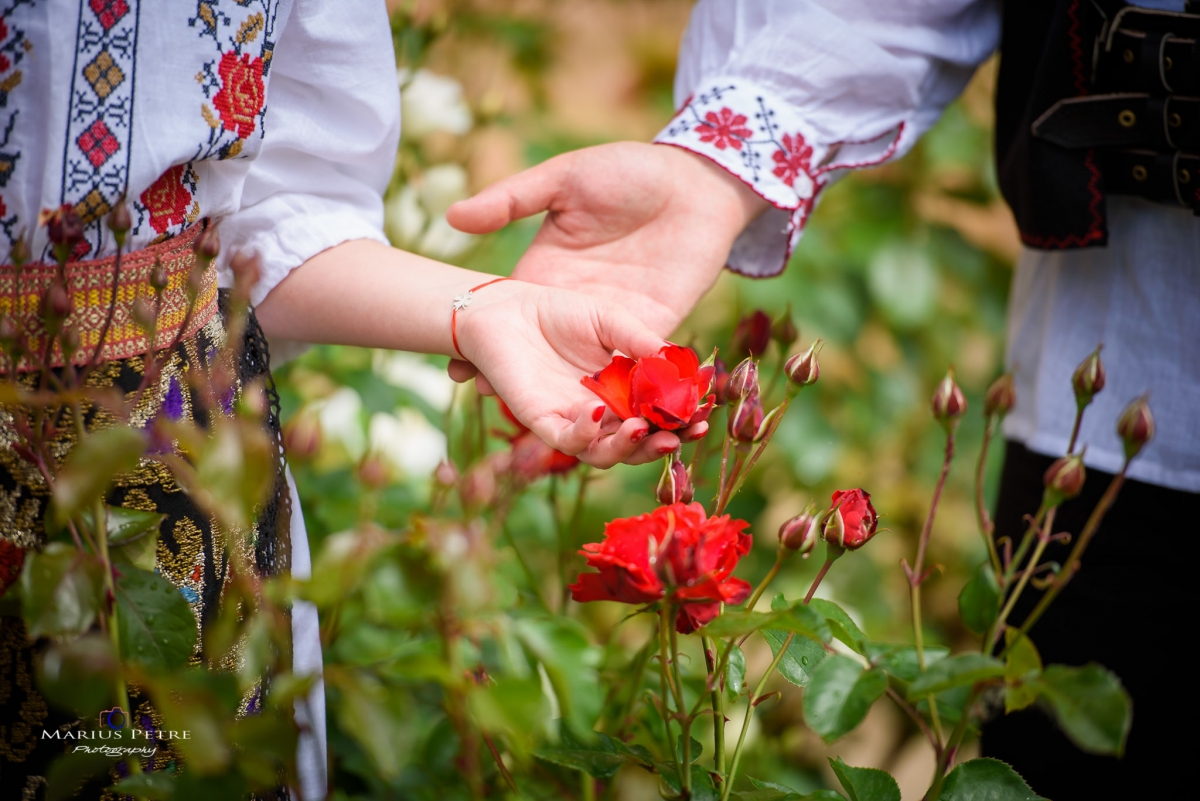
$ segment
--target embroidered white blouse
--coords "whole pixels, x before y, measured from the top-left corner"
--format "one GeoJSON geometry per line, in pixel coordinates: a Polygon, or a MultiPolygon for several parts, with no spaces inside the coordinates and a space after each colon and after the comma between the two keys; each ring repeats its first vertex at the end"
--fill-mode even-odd
{"type": "Polygon", "coordinates": [[[204,217],[220,219],[223,253],[246,252],[260,256],[263,276],[252,298],[259,301],[292,269],[324,249],[357,237],[384,241],[381,194],[391,174],[399,133],[399,98],[384,0],[205,0],[202,4],[137,0],[0,0],[0,255],[5,258],[17,236],[32,237],[33,253],[46,253],[45,231],[37,228],[38,210],[73,203],[89,225],[77,258],[108,255],[115,247],[101,217],[124,195],[132,204],[134,225],[129,238],[135,248],[176,233],[204,217]]]}
{"type": "MultiPolygon", "coordinates": [[[[852,169],[879,164],[905,153],[964,87],[977,66],[997,48],[1000,30],[999,0],[699,0],[685,34],[675,85],[678,113],[655,140],[697,152],[726,168],[773,205],[738,238],[728,259],[730,268],[748,276],[767,277],[781,273],[823,189],[852,169]]],[[[1086,415],[1081,434],[1089,465],[1115,473],[1124,459],[1114,424],[1124,404],[1148,390],[1158,423],[1158,435],[1133,465],[1134,478],[1196,493],[1200,487],[1200,308],[1200,221],[1188,212],[1125,198],[1109,198],[1110,247],[1058,252],[1024,249],[1015,272],[1009,314],[1008,363],[1017,365],[1018,405],[1005,421],[1005,434],[1039,452],[1056,456],[1065,450],[1075,410],[1069,379],[1074,367],[1101,341],[1110,382],[1086,415]]],[[[1142,0],[1139,5],[1182,10],[1184,0],[1142,0]]]]}

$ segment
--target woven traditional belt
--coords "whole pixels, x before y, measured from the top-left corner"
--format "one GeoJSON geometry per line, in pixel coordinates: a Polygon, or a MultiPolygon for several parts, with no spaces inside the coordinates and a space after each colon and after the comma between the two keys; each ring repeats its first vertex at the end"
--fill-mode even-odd
{"type": "MultiPolygon", "coordinates": [[[[158,316],[154,347],[168,348],[176,339],[193,336],[217,314],[217,285],[215,265],[209,264],[189,316],[188,280],[195,261],[193,246],[206,224],[197,223],[176,237],[121,256],[112,323],[103,343],[98,343],[113,300],[115,257],[66,263],[65,282],[73,309],[66,321],[79,332],[81,344],[71,361],[78,366],[89,362],[99,346],[98,361],[113,361],[144,355],[151,346],[147,331],[134,320],[133,308],[137,298],[144,298],[154,309],[155,293],[148,280],[156,263],[161,263],[167,278],[158,316]]],[[[54,263],[29,263],[18,272],[12,264],[0,266],[0,316],[13,316],[18,324],[22,344],[27,354],[44,354],[48,340],[40,309],[42,298],[59,271],[54,263]]],[[[66,366],[58,338],[51,343],[49,364],[53,367],[66,366]]],[[[37,369],[37,364],[26,356],[17,364],[20,372],[37,369]]]]}

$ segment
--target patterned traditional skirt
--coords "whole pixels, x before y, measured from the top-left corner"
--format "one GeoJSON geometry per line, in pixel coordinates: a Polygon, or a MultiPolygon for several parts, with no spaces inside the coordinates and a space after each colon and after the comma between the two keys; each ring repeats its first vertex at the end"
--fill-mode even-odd
{"type": "MultiPolygon", "coordinates": [[[[278,453],[274,495],[259,512],[252,534],[253,564],[262,575],[275,575],[289,569],[289,505],[280,444],[278,400],[270,379],[266,341],[251,313],[239,353],[234,393],[213,405],[193,389],[192,376],[209,371],[226,350],[226,296],[218,294],[211,276],[192,316],[199,324],[181,333],[177,346],[158,355],[162,372],[138,395],[147,368],[142,354],[102,361],[87,377],[89,387],[119,390],[136,407],[132,416],[135,425],[147,425],[161,415],[207,428],[219,416],[228,415],[243,387],[256,380],[265,384],[270,405],[268,424],[278,453]]],[[[120,475],[106,502],[111,506],[156,512],[166,516],[160,527],[155,570],[175,585],[191,606],[199,630],[216,618],[228,569],[227,554],[212,521],[178,485],[165,464],[151,455],[142,457],[135,472],[120,475]]],[[[0,799],[34,799],[44,797],[48,765],[74,742],[42,738],[42,731],[79,729],[81,721],[50,706],[36,689],[34,663],[40,644],[29,642],[22,619],[14,614],[13,604],[0,599],[0,799]]],[[[50,496],[41,474],[15,452],[14,410],[0,405],[0,597],[17,578],[25,552],[44,544],[43,519],[50,496]]],[[[130,724],[148,731],[162,728],[162,719],[148,701],[131,688],[130,724]]],[[[149,770],[174,770],[180,757],[167,740],[160,740],[157,752],[142,764],[149,770]]],[[[94,406],[85,408],[85,428],[91,430],[112,425],[112,415],[94,406]]],[[[67,422],[60,426],[53,452],[65,456],[74,445],[74,427],[67,422]]],[[[37,385],[39,372],[22,372],[17,379],[29,388],[37,385]]],[[[190,257],[190,240],[165,245],[190,257]]],[[[259,699],[252,694],[243,700],[243,712],[253,712],[259,699]]],[[[81,793],[87,798],[104,794],[99,783],[81,793]]],[[[199,639],[191,661],[202,663],[201,643],[199,639]]]]}

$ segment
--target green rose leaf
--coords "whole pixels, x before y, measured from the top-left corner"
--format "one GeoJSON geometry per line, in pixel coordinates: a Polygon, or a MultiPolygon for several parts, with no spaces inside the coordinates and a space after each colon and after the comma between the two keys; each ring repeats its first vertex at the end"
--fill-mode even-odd
{"type": "Polygon", "coordinates": [[[803,699],[805,721],[828,743],[849,732],[860,723],[875,700],[887,690],[888,682],[886,674],[878,669],[867,670],[854,660],[842,655],[832,655],[821,661],[812,673],[810,682],[803,699]]]}
{"type": "Polygon", "coordinates": [[[989,630],[999,613],[1002,599],[1002,593],[991,564],[986,561],[978,566],[961,592],[958,599],[960,615],[969,629],[977,633],[983,633],[989,630]]]}
{"type": "MultiPolygon", "coordinates": [[[[812,672],[827,654],[822,645],[807,638],[794,635],[783,657],[778,664],[778,671],[790,682],[801,687],[807,686],[812,672]]],[[[773,655],[777,655],[788,637],[788,632],[771,629],[767,629],[760,632],[771,648],[773,655]]]]}
{"type": "Polygon", "coordinates": [[[473,717],[485,731],[503,733],[521,754],[527,753],[532,746],[535,738],[540,740],[539,731],[543,736],[550,721],[550,709],[539,678],[535,675],[523,679],[502,677],[487,685],[473,687],[468,698],[473,717]]]}
{"type": "Polygon", "coordinates": [[[833,790],[825,789],[818,790],[808,794],[804,794],[780,784],[763,781],[750,777],[750,781],[755,789],[751,791],[735,791],[730,794],[730,798],[739,801],[845,801],[845,797],[833,790]]]}
{"type": "Polygon", "coordinates": [[[776,615],[772,613],[741,611],[734,610],[725,612],[712,620],[702,628],[702,634],[715,638],[740,637],[771,625],[776,619],[776,615]]]}
{"type": "Polygon", "coordinates": [[[1044,670],[1036,681],[1039,696],[1047,703],[1060,727],[1079,748],[1092,753],[1122,756],[1131,724],[1132,706],[1130,698],[1116,675],[1094,662],[1081,667],[1052,665],[1044,670]]]}
{"type": "Polygon", "coordinates": [[[821,616],[809,608],[801,605],[792,607],[786,606],[768,613],[739,611],[725,612],[704,627],[703,633],[711,637],[722,638],[744,635],[767,628],[797,633],[802,636],[818,642],[828,642],[831,637],[830,628],[821,616]]]}
{"type": "Polygon", "coordinates": [[[400,774],[401,756],[408,746],[408,737],[391,702],[399,699],[398,694],[390,693],[387,687],[375,677],[364,671],[326,668],[325,677],[330,686],[338,691],[338,703],[332,705],[344,731],[348,732],[364,750],[374,768],[383,779],[392,779],[400,774]]]}
{"type": "Polygon", "coordinates": [[[1032,681],[1042,669],[1042,663],[1039,655],[1031,640],[1016,629],[1009,627],[1005,631],[1007,649],[1005,667],[1006,692],[1005,697],[1006,714],[1025,708],[1036,701],[1038,694],[1038,685],[1032,681]]]}
{"type": "Polygon", "coordinates": [[[557,746],[540,748],[533,754],[540,759],[573,769],[582,771],[595,778],[609,779],[626,763],[648,766],[652,764],[652,757],[644,747],[639,745],[630,746],[601,733],[589,732],[585,739],[574,736],[566,725],[560,726],[559,742],[557,746]]]}
{"type": "Polygon", "coordinates": [[[901,801],[900,789],[894,778],[885,771],[872,768],[860,768],[848,766],[839,758],[829,758],[832,768],[850,801],[901,801]]]}
{"type": "Polygon", "coordinates": [[[84,718],[92,718],[102,710],[114,703],[112,688],[121,671],[109,637],[98,634],[89,634],[81,637],[52,644],[45,652],[38,664],[38,686],[44,696],[57,706],[74,712],[84,718]]]}
{"type": "MultiPolygon", "coordinates": [[[[689,737],[690,743],[690,761],[694,763],[699,759],[703,751],[703,746],[695,737],[689,737]]],[[[677,760],[682,761],[683,757],[683,741],[681,736],[676,741],[676,756],[677,760]]]]}
{"type": "Polygon", "coordinates": [[[69,454],[55,480],[53,497],[55,521],[60,525],[87,507],[104,493],[115,475],[133,470],[144,450],[145,440],[140,433],[126,426],[115,426],[86,435],[69,454]]]}
{"type": "MultiPolygon", "coordinates": [[[[711,775],[702,766],[694,764],[691,767],[691,801],[719,801],[720,795],[715,786],[711,775]]],[[[681,786],[675,765],[659,764],[657,766],[666,785],[677,794],[681,793],[681,786]]]]}
{"type": "Polygon", "coordinates": [[[1001,761],[989,758],[978,758],[964,762],[956,767],[947,777],[938,801],[1046,801],[1035,793],[1011,767],[1001,761]]]}
{"type": "Polygon", "coordinates": [[[602,694],[595,692],[599,681],[596,669],[600,659],[599,650],[590,644],[579,624],[563,618],[541,619],[528,618],[515,621],[514,632],[518,639],[534,658],[542,663],[559,704],[562,715],[577,736],[586,736],[592,729],[599,715],[603,701],[602,694]]]}
{"type": "Polygon", "coordinates": [[[77,635],[87,631],[95,621],[99,610],[99,601],[103,586],[103,566],[100,561],[68,544],[50,543],[40,552],[27,553],[19,582],[22,614],[30,637],[77,635]]]}
{"type": "Polygon", "coordinates": [[[111,787],[114,792],[152,801],[169,801],[174,793],[177,775],[161,771],[145,772],[122,779],[111,787]]]}
{"type": "Polygon", "coordinates": [[[996,659],[976,653],[968,653],[948,657],[931,665],[910,684],[907,697],[911,701],[957,687],[969,685],[1004,675],[1004,664],[996,659]]]}
{"type": "Polygon", "coordinates": [[[177,588],[160,575],[137,568],[124,568],[116,583],[116,597],[122,658],[153,670],[164,671],[183,668],[192,654],[197,640],[196,621],[190,607],[177,588]]]}
{"type": "Polygon", "coordinates": [[[76,752],[72,751],[59,757],[52,762],[46,774],[46,786],[45,797],[46,801],[65,801],[77,798],[82,784],[93,777],[105,775],[111,768],[116,758],[100,753],[76,752]]]}
{"type": "Polygon", "coordinates": [[[832,636],[838,639],[860,655],[864,654],[863,644],[867,641],[867,637],[844,610],[834,602],[823,599],[813,599],[808,606],[817,613],[825,618],[830,628],[832,636]]]}
{"type": "Polygon", "coordinates": [[[726,692],[731,700],[736,699],[740,694],[744,685],[746,666],[744,653],[737,645],[730,645],[731,649],[728,658],[725,671],[725,678],[726,692]]]}
{"type": "MultiPolygon", "coordinates": [[[[911,682],[920,674],[919,660],[914,646],[868,642],[864,644],[865,655],[871,663],[881,668],[888,674],[906,683],[911,682]]],[[[949,654],[949,649],[941,646],[925,646],[924,653],[927,667],[946,658],[949,654]]]]}

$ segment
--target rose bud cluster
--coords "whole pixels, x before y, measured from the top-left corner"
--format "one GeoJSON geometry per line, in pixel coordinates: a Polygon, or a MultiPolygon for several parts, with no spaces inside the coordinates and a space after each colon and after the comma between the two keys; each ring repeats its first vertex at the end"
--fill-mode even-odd
{"type": "Polygon", "coordinates": [[[723,387],[723,399],[730,403],[735,403],[750,394],[758,394],[759,388],[759,376],[757,363],[748,357],[736,365],[723,387]]]}
{"type": "Polygon", "coordinates": [[[1118,420],[1117,429],[1118,436],[1122,439],[1127,460],[1134,458],[1153,437],[1155,433],[1155,422],[1146,397],[1144,396],[1135,400],[1126,407],[1118,420]]]}
{"type": "Polygon", "coordinates": [[[701,366],[695,352],[688,348],[670,344],[663,347],[657,354],[636,360],[618,355],[601,371],[581,379],[581,383],[599,397],[613,413],[623,420],[639,417],[646,419],[653,429],[674,431],[706,420],[715,404],[715,398],[710,392],[715,368],[711,365],[701,366]]]}
{"type": "Polygon", "coordinates": [[[820,373],[820,368],[817,356],[822,340],[817,338],[807,351],[792,356],[785,362],[784,371],[790,383],[798,388],[813,384],[818,380],[820,373]]]}
{"type": "Polygon", "coordinates": [[[817,518],[808,510],[786,521],[781,527],[779,533],[780,542],[784,547],[805,557],[812,551],[820,535],[817,518]]]}
{"type": "Polygon", "coordinates": [[[753,540],[746,531],[748,523],[725,516],[708,518],[701,503],[678,503],[658,508],[649,514],[614,520],[606,524],[603,542],[585,544],[580,552],[598,573],[582,573],[569,589],[577,602],[612,601],[636,605],[652,603],[669,595],[680,606],[675,622],[676,630],[683,634],[691,633],[717,616],[722,605],[745,602],[753,590],[750,584],[731,575],[741,557],[749,552],[753,540]]]}
{"type": "Polygon", "coordinates": [[[715,405],[720,406],[724,404],[726,400],[724,393],[730,379],[731,375],[725,362],[718,357],[714,359],[714,372],[712,389],[712,393],[715,399],[715,405]]]}
{"type": "Polygon", "coordinates": [[[685,466],[680,458],[678,449],[666,461],[656,489],[656,498],[660,504],[667,505],[678,503],[688,504],[692,502],[694,495],[694,487],[690,473],[690,469],[685,466]]]}
{"type": "Polygon", "coordinates": [[[824,517],[822,536],[830,545],[853,551],[863,546],[878,532],[878,516],[870,500],[870,494],[859,488],[835,491],[831,497],[831,507],[824,517]]]}
{"type": "Polygon", "coordinates": [[[998,378],[990,385],[985,394],[984,407],[985,416],[989,417],[996,415],[1002,418],[1016,405],[1016,396],[1013,373],[1005,373],[998,378]]]}
{"type": "Polygon", "coordinates": [[[931,407],[933,415],[939,422],[948,427],[956,425],[959,418],[966,412],[967,404],[964,394],[955,381],[952,367],[939,384],[931,399],[931,407]]]}
{"type": "Polygon", "coordinates": [[[521,480],[528,483],[549,474],[559,474],[567,472],[580,464],[578,459],[552,448],[522,424],[503,401],[497,398],[500,410],[505,417],[514,427],[515,431],[501,434],[511,445],[511,460],[509,468],[521,480]]]}
{"type": "Polygon", "coordinates": [[[53,246],[56,259],[61,264],[65,263],[74,252],[76,247],[84,239],[84,226],[74,207],[69,204],[64,204],[56,210],[43,210],[39,215],[39,224],[46,226],[49,240],[53,246]]]}
{"type": "Polygon", "coordinates": [[[1045,472],[1043,479],[1051,505],[1055,506],[1068,499],[1076,497],[1082,490],[1086,477],[1086,471],[1083,460],[1083,453],[1067,455],[1056,460],[1045,472]]]}
{"type": "Polygon", "coordinates": [[[1100,357],[1101,345],[1078,365],[1072,376],[1072,384],[1078,406],[1082,408],[1088,405],[1096,394],[1102,390],[1106,383],[1106,372],[1100,357]]]}
{"type": "Polygon", "coordinates": [[[757,310],[739,321],[734,332],[729,352],[735,357],[758,357],[765,353],[772,336],[772,323],[768,315],[761,310],[757,310]]]}

